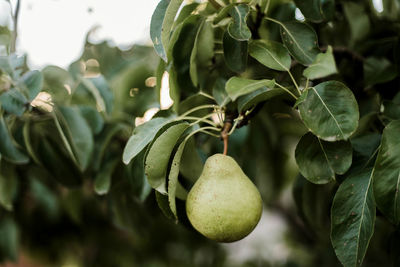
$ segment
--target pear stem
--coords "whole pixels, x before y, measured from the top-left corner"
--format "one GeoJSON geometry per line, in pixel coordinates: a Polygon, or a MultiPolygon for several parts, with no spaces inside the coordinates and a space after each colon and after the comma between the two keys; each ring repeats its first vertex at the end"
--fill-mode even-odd
{"type": "Polygon", "coordinates": [[[223,155],[227,155],[228,150],[229,136],[230,131],[232,127],[232,120],[228,118],[227,118],[224,123],[221,133],[221,137],[223,141],[224,145],[223,155]]]}

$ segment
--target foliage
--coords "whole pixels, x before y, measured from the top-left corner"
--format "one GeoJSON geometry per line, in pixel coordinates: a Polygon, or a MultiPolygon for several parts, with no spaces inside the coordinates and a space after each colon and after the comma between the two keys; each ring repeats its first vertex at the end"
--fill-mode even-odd
{"type": "MultiPolygon", "coordinates": [[[[0,175],[0,260],[17,259],[19,245],[53,265],[80,251],[83,266],[144,266],[207,266],[222,265],[226,260],[222,248],[198,235],[188,222],[184,208],[187,193],[198,177],[206,157],[222,151],[221,134],[229,137],[229,152],[261,191],[264,206],[281,214],[290,226],[290,242],[306,256],[289,258],[286,266],[353,266],[398,266],[400,207],[398,193],[400,177],[400,41],[400,3],[396,0],[385,0],[383,12],[377,12],[371,1],[310,0],[300,1],[260,0],[235,1],[221,0],[202,1],[162,0],[153,13],[150,35],[155,48],[135,45],[125,52],[106,43],[92,44],[87,41],[82,56],[66,70],[50,65],[40,71],[28,69],[25,56],[19,57],[12,53],[0,57],[0,152],[1,156],[0,175]],[[167,76],[173,107],[157,112],[151,120],[141,125],[134,122],[151,108],[159,108],[161,80],[167,76]],[[157,204],[162,212],[180,225],[173,225],[160,215],[157,204]],[[294,201],[287,201],[283,196],[292,187],[294,201]],[[296,18],[296,7],[303,15],[305,20],[296,18]]],[[[1,28],[0,43],[9,52],[10,32],[1,28]]]]}

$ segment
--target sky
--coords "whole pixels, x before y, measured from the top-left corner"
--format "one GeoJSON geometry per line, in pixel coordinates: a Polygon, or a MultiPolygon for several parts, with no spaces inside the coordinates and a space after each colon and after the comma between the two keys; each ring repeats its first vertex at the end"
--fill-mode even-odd
{"type": "MultiPolygon", "coordinates": [[[[149,31],[151,16],[159,0],[73,0],[21,0],[21,4],[18,29],[17,53],[28,53],[28,64],[34,68],[39,68],[49,64],[66,67],[79,56],[82,51],[86,33],[95,26],[100,26],[92,36],[95,37],[90,41],[99,42],[105,39],[110,39],[115,44],[122,47],[126,47],[134,43],[151,44],[149,31]]],[[[0,24],[7,24],[12,27],[11,17],[6,15],[10,14],[9,5],[6,0],[0,0],[0,24]]],[[[12,6],[15,7],[16,0],[11,0],[12,6]]]]}

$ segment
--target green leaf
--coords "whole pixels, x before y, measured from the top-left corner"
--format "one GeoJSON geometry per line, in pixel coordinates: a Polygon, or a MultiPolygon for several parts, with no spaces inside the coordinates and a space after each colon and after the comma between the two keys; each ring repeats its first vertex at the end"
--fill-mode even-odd
{"type": "Polygon", "coordinates": [[[319,53],[317,36],[313,28],[306,24],[299,22],[285,22],[280,24],[281,26],[281,37],[284,44],[288,49],[291,55],[300,63],[304,65],[308,65],[311,64],[319,53]]]}
{"type": "Polygon", "coordinates": [[[245,71],[247,66],[248,52],[248,41],[239,41],[231,37],[229,33],[225,31],[223,38],[223,46],[224,58],[225,62],[229,69],[235,72],[240,73],[245,71]]]}
{"type": "Polygon", "coordinates": [[[295,0],[295,5],[299,8],[306,19],[316,23],[321,22],[324,20],[331,18],[335,10],[335,1],[333,0],[295,0]]]}
{"type": "Polygon", "coordinates": [[[337,191],[333,201],[331,213],[331,239],[334,250],[341,263],[345,266],[361,266],[364,257],[374,230],[376,207],[372,187],[372,174],[373,170],[369,169],[354,173],[346,178],[337,191]]]}
{"type": "Polygon", "coordinates": [[[168,47],[169,45],[170,35],[174,21],[174,20],[183,1],[184,0],[171,0],[168,2],[170,2],[165,12],[165,15],[162,23],[161,36],[161,41],[164,47],[168,47]]]}
{"type": "Polygon", "coordinates": [[[343,4],[344,14],[349,24],[350,28],[351,35],[350,42],[352,45],[358,41],[362,40],[367,36],[369,32],[371,27],[369,19],[369,16],[366,11],[363,5],[353,2],[348,1],[341,3],[343,4]]]}
{"type": "Polygon", "coordinates": [[[398,74],[395,67],[393,65],[387,58],[383,58],[369,57],[364,61],[363,65],[364,77],[366,86],[374,86],[372,85],[388,82],[394,79],[398,74]]]}
{"type": "Polygon", "coordinates": [[[3,117],[0,117],[0,153],[1,157],[13,163],[18,164],[25,164],[29,162],[29,157],[17,147],[15,142],[12,137],[6,124],[3,117]]]}
{"type": "Polygon", "coordinates": [[[256,105],[260,103],[275,97],[284,93],[284,91],[279,88],[269,87],[265,86],[261,88],[246,95],[242,96],[241,96],[237,99],[238,109],[240,113],[242,113],[256,105]]]}
{"type": "Polygon", "coordinates": [[[155,118],[135,128],[124,149],[123,156],[123,161],[126,165],[139,154],[153,139],[157,133],[169,120],[165,118],[155,118]]]}
{"type": "Polygon", "coordinates": [[[296,101],[294,106],[292,107],[295,108],[306,100],[308,94],[308,90],[303,90],[301,94],[296,101]]]}
{"type": "Polygon", "coordinates": [[[377,205],[379,209],[393,224],[398,225],[400,222],[400,197],[399,195],[400,179],[400,121],[393,121],[384,128],[381,143],[376,161],[373,175],[374,183],[374,192],[377,205]]]}
{"type": "Polygon", "coordinates": [[[19,253],[19,232],[16,224],[13,219],[4,216],[0,220],[0,262],[7,260],[11,260],[15,262],[17,261],[19,253]]]}
{"type": "Polygon", "coordinates": [[[180,164],[180,172],[183,176],[185,178],[194,183],[199,177],[201,174],[203,167],[203,162],[201,159],[197,150],[196,143],[194,138],[190,138],[187,142],[184,149],[180,164]]]}
{"type": "Polygon", "coordinates": [[[328,141],[346,140],[354,133],[358,126],[359,114],[357,102],[351,90],[341,83],[336,81],[328,81],[317,85],[317,86],[309,88],[305,101],[299,105],[300,114],[305,125],[313,133],[321,139],[328,141]]]}
{"type": "Polygon", "coordinates": [[[335,179],[335,174],[344,174],[350,167],[352,163],[352,147],[349,141],[327,142],[322,140],[310,133],[306,133],[300,140],[295,151],[295,158],[301,174],[309,181],[316,184],[323,184],[331,182],[335,179]]]}
{"type": "Polygon", "coordinates": [[[15,169],[15,165],[8,163],[4,161],[0,161],[0,205],[4,207],[6,210],[11,211],[13,210],[13,201],[17,191],[18,181],[17,173],[16,173],[15,169]]]}
{"type": "Polygon", "coordinates": [[[168,165],[171,153],[178,140],[184,131],[188,128],[189,124],[186,122],[173,122],[160,129],[155,138],[148,148],[147,153],[145,157],[145,171],[149,184],[155,189],[161,193],[166,193],[166,178],[168,165]]]}
{"type": "Polygon", "coordinates": [[[233,20],[229,25],[228,27],[228,31],[231,37],[239,41],[245,41],[250,39],[251,37],[251,32],[247,26],[247,17],[250,13],[250,9],[248,5],[244,4],[239,4],[229,9],[229,13],[233,20]]]}
{"type": "Polygon", "coordinates": [[[400,104],[393,101],[383,101],[382,105],[383,111],[383,115],[387,118],[391,119],[392,120],[400,120],[400,104]]]}
{"type": "Polygon", "coordinates": [[[29,101],[32,101],[39,93],[42,89],[43,85],[43,77],[42,73],[36,70],[32,71],[30,71],[24,74],[21,78],[19,85],[25,89],[26,88],[28,93],[29,99],[29,101]]]}
{"type": "Polygon", "coordinates": [[[164,215],[169,219],[174,219],[174,215],[171,210],[169,206],[168,196],[162,194],[157,191],[155,191],[156,200],[159,207],[164,215]]]}
{"type": "Polygon", "coordinates": [[[318,54],[312,64],[303,71],[303,75],[309,79],[317,79],[321,78],[337,73],[337,71],[334,56],[333,58],[332,47],[328,46],[326,53],[322,53],[318,54]]]}
{"type": "Polygon", "coordinates": [[[25,56],[17,56],[16,54],[12,54],[8,56],[0,56],[0,69],[9,74],[13,79],[17,80],[19,76],[22,71],[21,69],[24,65],[26,60],[25,56]]]}
{"type": "Polygon", "coordinates": [[[97,194],[102,195],[107,194],[109,191],[111,184],[111,180],[113,172],[118,162],[119,161],[114,159],[109,161],[103,165],[99,172],[97,173],[94,184],[94,189],[97,194]]]}
{"type": "Polygon", "coordinates": [[[88,78],[82,78],[81,81],[82,83],[85,87],[93,96],[96,102],[96,108],[101,112],[106,112],[109,114],[111,114],[113,107],[113,99],[114,101],[113,95],[110,88],[109,87],[107,82],[103,76],[97,76],[99,77],[92,78],[86,79],[88,78]]]}
{"type": "Polygon", "coordinates": [[[228,95],[225,89],[226,81],[226,79],[222,78],[218,78],[215,83],[213,89],[213,96],[215,99],[218,105],[219,105],[222,107],[229,103],[231,100],[228,95]]]}
{"type": "Polygon", "coordinates": [[[157,6],[153,14],[151,19],[150,30],[150,35],[156,52],[164,61],[168,61],[167,60],[166,54],[164,46],[162,42],[162,30],[163,23],[170,0],[161,0],[157,6]]]}
{"type": "Polygon", "coordinates": [[[1,106],[6,112],[20,116],[25,112],[27,105],[28,101],[24,95],[18,90],[14,88],[13,88],[9,90],[8,90],[0,95],[0,102],[1,106]]]}
{"type": "Polygon", "coordinates": [[[253,92],[263,87],[272,88],[273,88],[275,84],[275,80],[266,80],[268,79],[260,80],[254,80],[237,77],[232,77],[227,81],[226,86],[226,91],[231,99],[234,101],[240,96],[248,94],[253,92]]]}
{"type": "Polygon", "coordinates": [[[103,118],[97,110],[89,106],[85,106],[81,105],[83,106],[79,106],[79,110],[94,134],[99,134],[102,130],[104,126],[104,120],[103,118]]]}
{"type": "Polygon", "coordinates": [[[77,108],[69,107],[59,107],[59,111],[57,115],[61,121],[61,124],[64,129],[65,134],[70,144],[74,155],[77,160],[78,165],[81,170],[82,171],[86,170],[91,159],[93,150],[94,144],[93,136],[90,128],[88,124],[77,108]]]}
{"type": "Polygon", "coordinates": [[[280,71],[289,71],[291,64],[291,59],[289,53],[285,47],[281,44],[277,42],[266,40],[256,40],[251,42],[250,41],[249,50],[249,54],[258,61],[269,68],[280,71]]]}

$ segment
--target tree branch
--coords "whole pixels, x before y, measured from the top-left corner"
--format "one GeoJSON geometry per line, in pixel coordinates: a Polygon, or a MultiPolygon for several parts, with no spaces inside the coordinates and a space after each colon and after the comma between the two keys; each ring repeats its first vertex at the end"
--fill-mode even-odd
{"type": "Polygon", "coordinates": [[[14,30],[13,30],[11,42],[10,47],[10,51],[11,53],[15,53],[16,51],[17,33],[18,29],[18,20],[20,9],[20,5],[22,0],[17,0],[16,7],[16,9],[14,13],[13,18],[14,30]]]}

